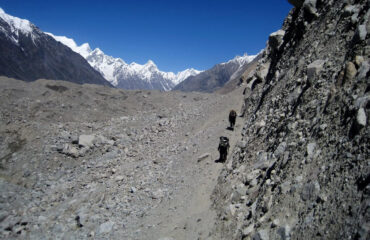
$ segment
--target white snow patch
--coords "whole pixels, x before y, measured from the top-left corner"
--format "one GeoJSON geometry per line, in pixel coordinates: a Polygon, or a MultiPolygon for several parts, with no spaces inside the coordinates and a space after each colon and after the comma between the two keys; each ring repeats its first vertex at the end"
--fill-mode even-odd
{"type": "Polygon", "coordinates": [[[1,7],[0,9],[0,18],[1,18],[6,22],[8,23],[11,28],[12,32],[17,34],[18,35],[17,31],[20,31],[26,34],[29,34],[33,32],[32,24],[27,20],[12,16],[6,13],[5,12],[1,7]]]}
{"type": "Polygon", "coordinates": [[[225,64],[233,62],[240,64],[238,65],[243,65],[252,61],[253,61],[253,59],[258,55],[249,55],[246,53],[242,56],[237,56],[234,58],[228,61],[229,62],[222,63],[220,64],[225,64]]]}
{"type": "Polygon", "coordinates": [[[80,46],[78,46],[74,40],[70,38],[63,36],[56,36],[51,33],[46,32],[46,34],[50,35],[52,37],[56,40],[62,43],[67,46],[75,52],[79,53],[79,54],[85,58],[90,54],[92,50],[91,49],[88,43],[85,43],[80,46]]]}

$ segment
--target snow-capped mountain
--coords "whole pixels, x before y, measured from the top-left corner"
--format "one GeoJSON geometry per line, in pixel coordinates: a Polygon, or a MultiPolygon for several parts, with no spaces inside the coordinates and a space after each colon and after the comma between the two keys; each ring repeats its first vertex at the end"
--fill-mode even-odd
{"type": "Polygon", "coordinates": [[[41,78],[57,80],[64,80],[79,83],[92,83],[112,86],[111,84],[102,77],[100,73],[93,69],[84,58],[74,52],[69,48],[62,44],[56,41],[33,24],[27,20],[12,16],[6,13],[0,7],[0,75],[27,81],[33,81],[41,78]]]}
{"type": "Polygon", "coordinates": [[[89,62],[91,66],[97,70],[113,85],[119,88],[128,89],[155,89],[168,91],[172,89],[173,87],[187,78],[198,74],[201,72],[192,68],[177,73],[160,71],[153,61],[149,60],[147,63],[142,65],[134,62],[129,64],[121,59],[106,55],[103,51],[97,48],[92,51],[88,43],[83,44],[79,47],[74,40],[63,36],[56,36],[50,33],[47,33],[58,41],[69,47],[74,51],[80,54],[89,62]]]}
{"type": "Polygon", "coordinates": [[[214,67],[199,74],[195,76],[190,76],[182,82],[175,86],[173,90],[189,91],[212,92],[222,87],[229,81],[236,78],[241,75],[245,66],[253,60],[257,55],[249,55],[245,54],[242,56],[237,56],[233,59],[226,62],[215,65],[214,67]]]}

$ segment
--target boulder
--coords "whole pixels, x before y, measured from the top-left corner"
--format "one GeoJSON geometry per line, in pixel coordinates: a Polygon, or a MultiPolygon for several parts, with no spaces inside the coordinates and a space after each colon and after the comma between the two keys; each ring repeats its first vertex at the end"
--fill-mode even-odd
{"type": "Polygon", "coordinates": [[[350,62],[347,62],[345,68],[345,82],[352,81],[356,75],[357,73],[357,71],[354,63],[350,62]]]}
{"type": "Polygon", "coordinates": [[[312,200],[311,201],[316,200],[316,197],[319,195],[320,191],[320,186],[318,182],[316,181],[314,182],[309,182],[304,185],[302,189],[301,195],[301,199],[304,201],[312,200]]]}
{"type": "Polygon", "coordinates": [[[317,0],[305,0],[303,4],[303,9],[304,7],[305,12],[309,17],[310,18],[314,17],[318,17],[317,9],[316,8],[317,0]]]}
{"type": "Polygon", "coordinates": [[[99,228],[98,233],[101,234],[107,233],[111,232],[113,227],[115,223],[111,221],[108,221],[104,223],[99,226],[99,228]]]}
{"type": "Polygon", "coordinates": [[[359,40],[364,41],[366,39],[367,33],[366,25],[363,24],[358,26],[357,32],[356,34],[359,40]]]}
{"type": "Polygon", "coordinates": [[[310,158],[311,157],[314,155],[316,147],[316,143],[314,142],[310,143],[307,145],[307,154],[310,158]]]}
{"type": "Polygon", "coordinates": [[[275,32],[270,34],[269,39],[269,46],[270,46],[272,50],[277,50],[281,46],[283,42],[283,38],[285,34],[285,31],[283,30],[279,30],[275,32]]]}
{"type": "Polygon", "coordinates": [[[80,156],[78,149],[73,146],[69,145],[70,144],[65,144],[62,151],[63,154],[76,158],[80,156]]]}
{"type": "Polygon", "coordinates": [[[359,68],[364,61],[364,57],[362,56],[355,56],[355,58],[354,62],[357,68],[359,68]]]}
{"type": "Polygon", "coordinates": [[[254,224],[251,224],[243,230],[243,236],[246,237],[250,235],[254,230],[254,224]]]}
{"type": "Polygon", "coordinates": [[[253,237],[254,240],[269,240],[269,231],[266,229],[261,229],[263,230],[259,230],[253,237]]]}
{"type": "Polygon", "coordinates": [[[93,140],[94,142],[95,136],[93,135],[80,135],[78,141],[79,146],[82,147],[86,147],[90,148],[93,147],[94,143],[93,140]]]}
{"type": "Polygon", "coordinates": [[[370,63],[369,61],[365,61],[361,63],[361,66],[358,71],[359,72],[358,75],[358,79],[360,80],[366,78],[370,70],[370,63]]]}
{"type": "Polygon", "coordinates": [[[365,108],[360,108],[357,113],[356,118],[357,122],[360,126],[365,127],[367,122],[367,118],[366,113],[364,109],[365,108]]]}
{"type": "Polygon", "coordinates": [[[325,60],[318,59],[320,60],[316,60],[308,65],[307,68],[307,76],[309,81],[312,82],[319,74],[323,68],[324,64],[325,64],[325,60]]]}

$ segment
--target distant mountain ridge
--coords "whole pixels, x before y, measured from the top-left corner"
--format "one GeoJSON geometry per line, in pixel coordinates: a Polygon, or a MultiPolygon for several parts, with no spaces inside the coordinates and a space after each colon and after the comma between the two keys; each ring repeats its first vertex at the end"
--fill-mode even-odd
{"type": "Polygon", "coordinates": [[[195,76],[191,76],[189,77],[179,84],[175,86],[174,90],[184,91],[187,92],[191,91],[206,92],[213,92],[222,87],[229,81],[236,78],[244,72],[243,70],[247,64],[251,62],[257,55],[249,55],[245,54],[242,56],[237,56],[233,59],[227,62],[218,64],[212,68],[201,73],[195,76]]]}
{"type": "Polygon", "coordinates": [[[33,81],[42,78],[46,79],[63,80],[81,84],[85,83],[89,83],[112,86],[109,82],[104,79],[102,75],[91,67],[85,59],[64,45],[56,41],[33,24],[27,20],[22,19],[6,14],[0,7],[0,75],[15,78],[26,81],[33,81]]]}
{"type": "Polygon", "coordinates": [[[202,72],[191,68],[177,73],[160,71],[154,62],[150,60],[144,65],[139,64],[135,62],[128,64],[122,59],[106,55],[102,50],[98,48],[91,50],[89,44],[85,43],[80,46],[79,47],[73,39],[63,36],[56,36],[50,33],[47,33],[54,38],[69,47],[74,51],[82,56],[113,85],[119,88],[128,89],[155,89],[167,91],[172,89],[176,85],[190,76],[194,76],[202,72]]]}
{"type": "Polygon", "coordinates": [[[8,15],[0,7],[0,75],[28,81],[33,81],[41,78],[70,81],[81,84],[90,83],[113,86],[124,89],[144,89],[149,90],[154,89],[166,91],[173,90],[211,92],[221,87],[231,79],[238,75],[243,66],[251,61],[255,56],[238,56],[227,62],[218,64],[206,71],[201,71],[191,68],[177,73],[160,71],[154,62],[150,60],[142,65],[135,62],[128,64],[122,59],[106,55],[103,51],[98,48],[92,50],[87,42],[78,46],[73,39],[61,36],[56,36],[50,33],[45,33],[27,20],[22,19],[8,15]]]}

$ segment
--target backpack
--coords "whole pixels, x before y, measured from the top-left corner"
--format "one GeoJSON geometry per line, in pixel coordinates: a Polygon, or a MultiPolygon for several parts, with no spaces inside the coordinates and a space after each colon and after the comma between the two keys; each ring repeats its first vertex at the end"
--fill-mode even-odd
{"type": "Polygon", "coordinates": [[[231,110],[229,116],[232,117],[236,117],[237,114],[236,113],[234,110],[231,110]]]}
{"type": "Polygon", "coordinates": [[[222,148],[228,148],[229,146],[229,139],[227,137],[221,136],[220,139],[219,147],[222,148]]]}

